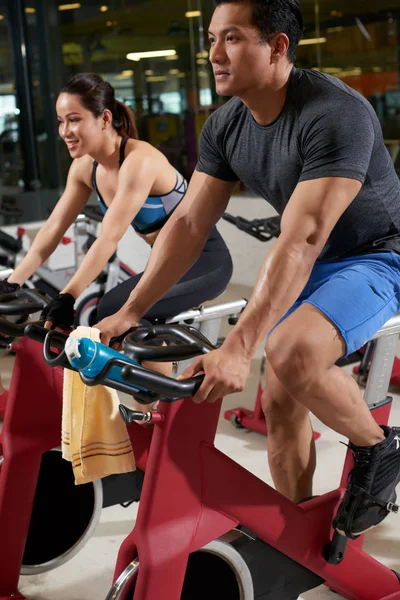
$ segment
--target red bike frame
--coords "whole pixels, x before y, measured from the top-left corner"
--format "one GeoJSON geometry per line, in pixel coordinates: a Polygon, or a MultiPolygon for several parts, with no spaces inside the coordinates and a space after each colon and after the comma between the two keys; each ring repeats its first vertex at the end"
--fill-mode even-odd
{"type": "MultiPolygon", "coordinates": [[[[120,548],[115,571],[115,580],[133,559],[139,555],[140,563],[134,600],[179,600],[189,554],[240,524],[252,530],[263,540],[321,577],[333,589],[352,600],[400,600],[400,583],[397,575],[362,550],[362,538],[348,544],[344,560],[338,565],[327,564],[322,552],[332,537],[331,522],[344,491],[352,459],[348,452],[341,483],[338,488],[301,505],[294,504],[215,448],[214,443],[221,403],[196,405],[189,399],[173,403],[161,403],[159,410],[161,421],[152,427],[128,426],[138,466],[146,472],[136,524],[120,548]]],[[[41,344],[23,338],[17,347],[17,354],[1,438],[4,458],[0,474],[0,600],[24,599],[17,591],[19,575],[42,453],[58,445],[60,441],[62,370],[44,365],[41,344]]],[[[389,401],[374,413],[380,424],[387,422],[391,406],[389,401]]]]}

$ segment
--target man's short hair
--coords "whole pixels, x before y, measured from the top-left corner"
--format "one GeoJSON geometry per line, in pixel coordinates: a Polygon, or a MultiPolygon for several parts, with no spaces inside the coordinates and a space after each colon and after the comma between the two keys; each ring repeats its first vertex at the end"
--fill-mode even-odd
{"type": "Polygon", "coordinates": [[[232,3],[251,4],[253,7],[253,15],[252,24],[260,30],[260,38],[262,43],[267,43],[272,36],[278,33],[285,33],[288,37],[290,43],[287,55],[290,62],[294,63],[296,59],[296,48],[303,35],[304,29],[303,18],[299,0],[214,0],[217,6],[224,4],[232,3]]]}

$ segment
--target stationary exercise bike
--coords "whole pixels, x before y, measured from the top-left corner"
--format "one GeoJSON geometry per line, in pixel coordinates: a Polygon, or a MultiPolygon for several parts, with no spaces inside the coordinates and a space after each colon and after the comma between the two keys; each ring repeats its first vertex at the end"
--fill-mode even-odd
{"type": "Polygon", "coordinates": [[[24,289],[14,294],[0,294],[0,339],[5,343],[11,343],[16,356],[0,438],[0,596],[18,598],[17,589],[19,576],[37,574],[50,570],[68,561],[80,550],[93,533],[99,519],[102,508],[116,504],[124,504],[139,500],[143,475],[142,471],[110,477],[82,486],[75,486],[71,465],[63,460],[60,452],[62,396],[62,373],[47,368],[43,361],[41,349],[34,343],[35,348],[28,348],[18,337],[23,336],[25,325],[8,321],[5,317],[25,316],[40,311],[47,302],[38,292],[24,289]]]}
{"type": "MultiPolygon", "coordinates": [[[[0,295],[0,338],[4,344],[11,344],[16,356],[0,440],[0,598],[22,599],[17,590],[19,575],[38,574],[60,566],[74,556],[91,536],[99,519],[102,508],[116,504],[126,505],[139,499],[144,472],[139,469],[134,473],[111,476],[84,486],[75,486],[71,465],[62,459],[60,450],[63,371],[48,368],[44,361],[42,349],[37,343],[23,337],[25,325],[7,321],[4,317],[26,316],[41,310],[46,300],[36,291],[22,290],[14,294],[0,295]]],[[[217,342],[220,322],[224,316],[236,318],[246,305],[245,300],[213,306],[196,308],[177,315],[172,315],[168,318],[189,321],[217,342]]],[[[136,438],[144,435],[143,448],[148,448],[151,429],[137,428],[136,438]]],[[[131,395],[133,390],[125,388],[131,395]]]]}
{"type": "MultiPolygon", "coordinates": [[[[190,399],[201,384],[202,377],[178,381],[143,368],[139,363],[144,360],[181,360],[211,350],[212,346],[196,331],[187,327],[164,325],[137,329],[125,339],[124,356],[107,347],[85,340],[65,346],[66,337],[56,332],[48,333],[33,325],[26,328],[26,336],[45,343],[44,355],[48,365],[78,368],[82,380],[88,385],[104,384],[132,394],[144,404],[160,400],[158,413],[146,413],[121,407],[121,414],[127,424],[138,465],[145,474],[136,526],[122,544],[118,555],[113,584],[105,600],[222,600],[252,600],[258,598],[273,600],[295,600],[298,595],[323,583],[351,600],[400,600],[400,576],[362,551],[363,535],[354,541],[332,532],[332,520],[344,493],[352,463],[351,451],[347,453],[341,482],[337,489],[299,505],[294,504],[215,448],[214,441],[221,403],[195,405],[190,399]],[[154,427],[137,427],[135,420],[146,420],[154,427]],[[154,341],[165,342],[164,346],[153,346],[154,341]]],[[[378,339],[365,398],[380,425],[388,422],[392,398],[386,397],[400,326],[400,315],[389,321],[374,338],[378,339]]],[[[1,600],[11,600],[11,596],[0,596],[1,600]]],[[[26,348],[36,347],[29,341],[26,348]]]]}

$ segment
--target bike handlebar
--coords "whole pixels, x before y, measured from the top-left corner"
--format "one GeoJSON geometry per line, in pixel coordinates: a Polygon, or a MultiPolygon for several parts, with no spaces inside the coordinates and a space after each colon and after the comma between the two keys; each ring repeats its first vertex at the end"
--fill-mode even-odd
{"type": "Polygon", "coordinates": [[[137,327],[126,337],[123,345],[125,353],[135,359],[141,362],[146,361],[151,361],[170,362],[191,359],[200,354],[204,354],[209,352],[215,348],[204,335],[200,333],[197,329],[191,326],[187,326],[183,329],[180,325],[170,324],[165,325],[141,326],[137,327]],[[173,341],[179,345],[160,345],[154,346],[151,342],[160,344],[161,341],[167,344],[173,341]]]}
{"type": "Polygon", "coordinates": [[[192,396],[196,393],[204,379],[204,375],[200,375],[186,380],[177,380],[153,371],[136,368],[126,364],[121,371],[121,375],[124,380],[132,385],[139,385],[145,387],[158,396],[159,394],[164,397],[164,401],[168,399],[172,401],[185,398],[192,396]]]}
{"type": "Polygon", "coordinates": [[[16,292],[0,294],[0,315],[18,315],[25,316],[43,309],[46,305],[48,301],[36,291],[25,289],[21,289],[16,292]]]}
{"type": "MultiPolygon", "coordinates": [[[[203,375],[180,381],[143,367],[139,365],[135,365],[121,353],[120,357],[112,357],[96,376],[89,377],[80,372],[81,380],[88,386],[103,385],[133,395],[141,404],[148,404],[160,399],[171,402],[180,399],[189,397],[197,391],[203,380],[203,375]],[[110,377],[111,372],[115,367],[119,368],[123,383],[110,377]]],[[[175,350],[172,348],[147,345],[153,341],[168,342],[173,338],[175,342],[182,343],[178,347],[181,360],[206,352],[210,351],[213,347],[208,340],[192,327],[176,325],[160,325],[152,328],[139,327],[128,336],[128,356],[132,355],[132,348],[136,359],[140,353],[146,356],[146,360],[166,360],[165,356],[160,359],[160,351],[175,350]],[[150,336],[146,337],[146,328],[150,336]]],[[[69,362],[64,349],[65,343],[69,336],[55,331],[49,331],[35,324],[30,324],[25,327],[25,335],[33,340],[44,343],[44,356],[46,363],[52,366],[60,366],[74,370],[69,362]],[[58,354],[52,351],[51,346],[62,351],[58,354]]]]}
{"type": "Polygon", "coordinates": [[[85,215],[87,218],[96,222],[102,222],[104,216],[100,209],[96,206],[86,205],[81,214],[85,215]]]}
{"type": "MultiPolygon", "coordinates": [[[[171,324],[135,328],[127,337],[124,343],[125,356],[121,354],[115,357],[116,351],[103,346],[103,353],[109,351],[105,358],[110,357],[99,373],[90,377],[81,372],[80,375],[83,382],[90,386],[101,384],[132,395],[143,404],[151,403],[158,399],[169,401],[190,397],[197,391],[203,380],[203,375],[185,380],[177,380],[145,368],[132,361],[164,361],[185,360],[211,351],[215,348],[195,327],[171,324]],[[115,366],[120,376],[119,382],[115,378],[115,366]]],[[[56,331],[44,329],[41,323],[17,324],[0,317],[0,334],[12,337],[24,336],[44,344],[43,352],[46,363],[52,366],[60,366],[73,370],[66,353],[65,345],[70,336],[56,331]],[[52,348],[59,349],[59,353],[54,352],[52,348]]],[[[23,289],[13,293],[0,295],[0,314],[29,314],[41,310],[47,301],[36,291],[23,289]]]]}
{"type": "Polygon", "coordinates": [[[4,318],[4,315],[11,316],[11,315],[26,316],[42,310],[48,301],[36,290],[22,289],[16,292],[4,294],[0,294],[0,334],[9,338],[14,338],[23,336],[26,323],[14,323],[4,318]]]}
{"type": "Polygon", "coordinates": [[[263,242],[267,242],[274,238],[278,238],[280,234],[280,216],[275,216],[263,219],[257,219],[249,220],[239,216],[233,216],[228,213],[224,213],[222,218],[234,225],[240,230],[263,242]]]}

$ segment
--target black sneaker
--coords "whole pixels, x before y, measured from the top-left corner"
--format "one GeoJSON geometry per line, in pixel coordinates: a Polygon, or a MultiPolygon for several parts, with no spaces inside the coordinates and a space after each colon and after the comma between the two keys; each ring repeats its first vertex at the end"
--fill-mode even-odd
{"type": "Polygon", "coordinates": [[[354,459],[354,467],[349,475],[349,484],[343,499],[333,523],[333,527],[340,534],[353,539],[371,529],[383,521],[390,512],[398,513],[399,507],[395,504],[397,498],[395,489],[400,480],[400,428],[393,428],[382,426],[386,439],[377,445],[369,447],[360,447],[350,444],[354,459]]]}

